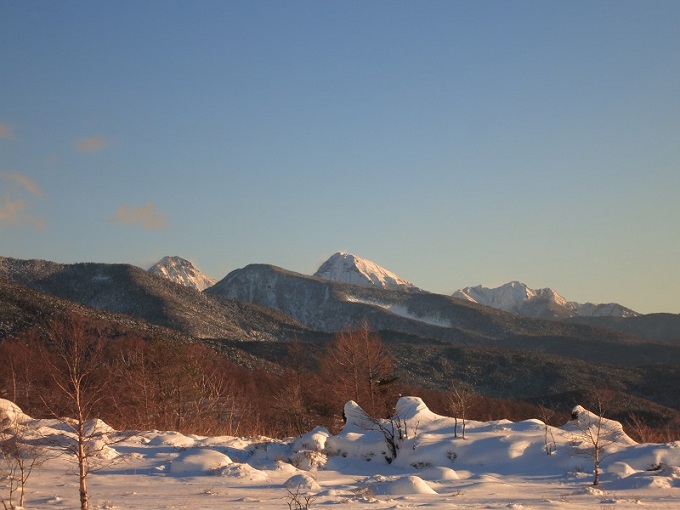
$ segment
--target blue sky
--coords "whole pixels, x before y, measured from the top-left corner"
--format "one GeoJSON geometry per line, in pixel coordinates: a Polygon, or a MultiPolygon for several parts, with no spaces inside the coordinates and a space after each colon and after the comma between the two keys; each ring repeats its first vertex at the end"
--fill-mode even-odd
{"type": "Polygon", "coordinates": [[[514,279],[536,288],[551,286],[570,300],[621,303],[642,312],[680,312],[680,21],[680,1],[365,1],[37,2],[0,2],[0,255],[68,262],[127,262],[146,267],[165,255],[183,255],[215,279],[249,263],[266,262],[308,274],[339,249],[368,258],[427,290],[446,294],[468,285],[496,286],[514,279]]]}

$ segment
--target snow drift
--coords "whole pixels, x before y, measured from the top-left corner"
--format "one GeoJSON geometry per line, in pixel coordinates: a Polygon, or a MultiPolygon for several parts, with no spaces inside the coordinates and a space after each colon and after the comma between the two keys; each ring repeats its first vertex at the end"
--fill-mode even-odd
{"type": "MultiPolygon", "coordinates": [[[[658,444],[638,444],[625,435],[618,421],[602,420],[610,440],[602,454],[601,486],[592,488],[592,461],[586,456],[576,455],[580,431],[597,416],[578,405],[574,419],[560,427],[551,427],[536,419],[521,421],[466,422],[466,438],[454,433],[454,419],[431,412],[419,397],[403,397],[398,402],[392,419],[369,417],[355,402],[348,402],[344,409],[347,422],[336,436],[320,426],[298,437],[279,440],[264,438],[206,437],[159,431],[127,433],[122,440],[109,446],[116,454],[107,457],[111,464],[92,474],[93,490],[111,500],[124,499],[125,507],[150,508],[175,508],[221,509],[230,501],[246,508],[280,508],[287,491],[314,494],[315,502],[333,503],[354,502],[357,508],[371,508],[378,501],[404,500],[408,506],[448,506],[452,500],[461,508],[591,508],[613,501],[620,508],[636,508],[641,500],[655,508],[664,503],[669,508],[680,501],[680,443],[658,444]],[[403,434],[396,436],[396,457],[391,457],[385,434],[397,422],[403,434]],[[546,430],[554,437],[554,448],[546,449],[546,430]],[[214,500],[196,499],[216,494],[222,496],[214,500]]],[[[62,507],[75,507],[78,496],[73,484],[60,482],[72,470],[72,463],[62,455],[49,461],[30,483],[26,506],[44,508],[58,503],[62,507]],[[45,489],[55,495],[48,500],[43,496],[45,489]]],[[[9,401],[0,400],[0,421],[13,419],[50,437],[50,447],[59,450],[59,436],[64,442],[72,439],[59,420],[34,420],[9,401]]]]}

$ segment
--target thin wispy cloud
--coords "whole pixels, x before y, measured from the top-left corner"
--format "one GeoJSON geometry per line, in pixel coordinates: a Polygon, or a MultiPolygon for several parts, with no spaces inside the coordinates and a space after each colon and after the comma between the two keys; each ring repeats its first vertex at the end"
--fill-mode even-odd
{"type": "Polygon", "coordinates": [[[0,123],[0,138],[4,138],[6,139],[13,138],[14,134],[12,128],[9,124],[5,123],[0,123]]]}
{"type": "Polygon", "coordinates": [[[42,190],[40,189],[33,179],[23,174],[16,172],[3,172],[0,176],[7,180],[12,181],[17,184],[30,194],[37,197],[41,197],[43,194],[42,190]]]}
{"type": "Polygon", "coordinates": [[[0,228],[7,226],[17,226],[28,225],[38,229],[44,229],[46,225],[46,219],[34,216],[30,213],[31,203],[30,198],[42,197],[43,193],[35,181],[26,175],[15,172],[5,172],[0,174],[0,180],[6,183],[1,187],[2,193],[0,196],[0,228]]]}
{"type": "Polygon", "coordinates": [[[167,227],[167,215],[156,210],[155,204],[150,202],[140,206],[134,206],[122,205],[116,210],[111,221],[115,223],[140,227],[148,229],[159,229],[167,227]]]}
{"type": "Polygon", "coordinates": [[[83,152],[94,152],[102,150],[110,146],[111,144],[109,141],[100,136],[93,137],[83,138],[76,141],[75,145],[78,151],[83,152]]]}

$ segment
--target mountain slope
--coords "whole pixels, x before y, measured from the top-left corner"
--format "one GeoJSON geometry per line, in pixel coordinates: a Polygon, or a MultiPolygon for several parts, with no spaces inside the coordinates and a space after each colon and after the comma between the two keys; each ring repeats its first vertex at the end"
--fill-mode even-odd
{"type": "Polygon", "coordinates": [[[99,264],[95,263],[61,264],[46,261],[0,258],[0,275],[18,283],[47,294],[113,313],[124,314],[158,325],[174,329],[184,334],[199,338],[266,339],[287,338],[303,334],[308,329],[285,315],[266,308],[209,296],[195,290],[154,275],[140,268],[124,264],[99,264]]]}
{"type": "Polygon", "coordinates": [[[397,290],[418,290],[414,285],[371,261],[343,252],[337,252],[321,265],[314,276],[320,278],[345,283],[370,287],[397,290]]]}
{"type": "Polygon", "coordinates": [[[414,341],[432,341],[463,345],[494,346],[555,353],[559,355],[626,365],[637,365],[645,363],[680,362],[680,348],[647,343],[640,339],[620,333],[592,327],[561,322],[530,319],[446,296],[422,292],[393,291],[345,284],[308,276],[267,265],[250,265],[232,272],[204,293],[223,296],[273,308],[314,329],[329,333],[355,327],[365,322],[372,330],[410,335],[414,341]]]}
{"type": "Polygon", "coordinates": [[[594,317],[575,317],[568,319],[569,322],[585,324],[593,326],[615,330],[646,339],[653,342],[657,342],[680,345],[680,314],[658,313],[628,317],[608,317],[604,316],[594,317]]]}
{"type": "Polygon", "coordinates": [[[192,263],[185,259],[175,256],[166,256],[151,267],[148,271],[153,274],[164,277],[175,283],[181,284],[199,291],[201,291],[215,284],[215,280],[207,276],[194,267],[192,263]]]}
{"type": "Polygon", "coordinates": [[[606,316],[623,317],[631,317],[638,316],[637,312],[615,303],[601,304],[569,302],[557,292],[550,288],[538,289],[531,289],[523,283],[517,281],[513,281],[496,288],[488,288],[481,286],[469,287],[456,291],[451,297],[462,299],[501,310],[527,317],[546,319],[557,319],[581,316],[588,317],[606,316]]]}
{"type": "Polygon", "coordinates": [[[122,314],[117,314],[89,307],[73,301],[53,296],[14,282],[4,277],[0,277],[0,340],[17,336],[28,331],[49,331],[52,321],[59,322],[68,317],[75,316],[84,317],[88,323],[103,326],[109,336],[113,338],[128,335],[144,338],[159,337],[176,340],[187,340],[188,337],[174,330],[151,324],[145,321],[122,314]]]}

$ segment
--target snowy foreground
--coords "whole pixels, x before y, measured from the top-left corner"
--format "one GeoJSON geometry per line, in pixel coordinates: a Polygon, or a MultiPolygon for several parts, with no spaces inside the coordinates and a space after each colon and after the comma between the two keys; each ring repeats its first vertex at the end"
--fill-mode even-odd
{"type": "MultiPolygon", "coordinates": [[[[454,437],[454,419],[433,414],[419,398],[404,397],[397,404],[397,411],[410,436],[400,443],[397,458],[390,464],[384,459],[388,451],[383,436],[352,401],[344,407],[348,421],[340,435],[331,435],[321,427],[299,437],[280,441],[263,438],[207,437],[155,431],[120,434],[110,429],[105,439],[112,442],[97,454],[102,467],[88,476],[91,508],[190,509],[263,508],[296,508],[288,491],[314,495],[309,508],[346,507],[360,509],[405,508],[453,508],[580,509],[625,508],[680,509],[680,442],[665,444],[638,444],[623,434],[619,423],[606,420],[604,433],[617,440],[603,452],[601,484],[593,488],[593,461],[586,455],[575,455],[577,445],[583,438],[576,419],[559,428],[547,428],[540,420],[480,422],[467,422],[465,439],[454,437]],[[556,447],[552,454],[546,454],[546,431],[549,451],[556,447]]],[[[78,509],[78,489],[73,460],[63,455],[50,460],[33,474],[27,485],[26,508],[53,509],[78,509]]],[[[0,416],[10,414],[29,427],[28,437],[48,440],[52,451],[74,438],[64,423],[57,420],[33,420],[8,401],[0,400],[0,416]]],[[[593,417],[581,408],[580,420],[593,417]]]]}

